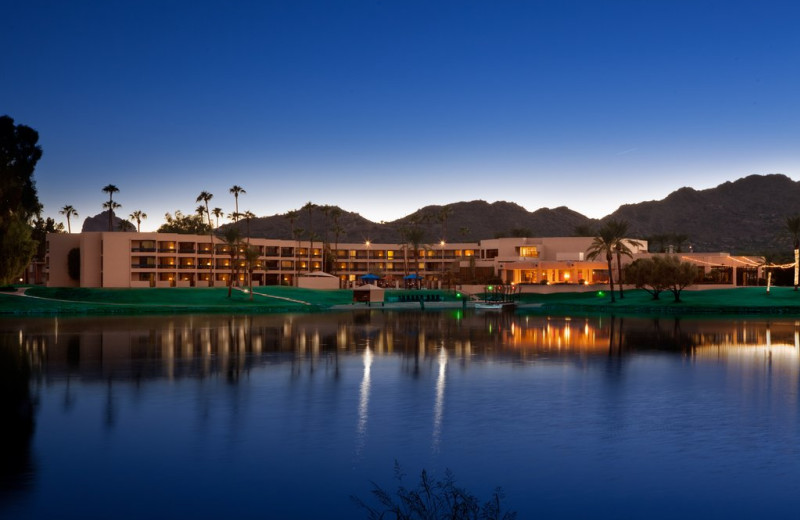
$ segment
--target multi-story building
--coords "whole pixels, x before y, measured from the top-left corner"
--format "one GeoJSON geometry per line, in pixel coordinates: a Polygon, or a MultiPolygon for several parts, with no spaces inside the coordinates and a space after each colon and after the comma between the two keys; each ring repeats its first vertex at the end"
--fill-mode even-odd
{"type": "Polygon", "coordinates": [[[244,282],[247,268],[243,253],[245,247],[255,248],[259,254],[252,273],[254,285],[295,285],[300,275],[323,270],[338,277],[342,286],[357,282],[368,273],[379,274],[388,285],[400,285],[410,277],[423,286],[436,286],[443,282],[497,279],[507,282],[595,283],[604,281],[608,275],[604,261],[589,261],[584,256],[592,238],[510,238],[486,240],[472,243],[442,243],[424,245],[414,252],[405,244],[346,243],[329,246],[331,251],[324,259],[322,243],[316,242],[254,238],[242,241],[238,251],[217,237],[163,233],[89,232],[77,234],[48,234],[47,286],[119,287],[202,287],[226,285],[232,275],[244,282]],[[71,250],[79,250],[79,268],[70,275],[68,258],[71,250]]]}
{"type": "MultiPolygon", "coordinates": [[[[404,244],[348,243],[330,244],[326,255],[321,242],[255,238],[242,240],[237,249],[217,237],[162,233],[106,232],[88,232],[77,234],[50,234],[47,239],[46,282],[48,286],[115,287],[203,287],[227,285],[232,276],[244,284],[248,273],[243,250],[248,247],[258,250],[258,259],[251,265],[253,285],[298,285],[298,281],[308,274],[325,271],[338,278],[340,287],[347,287],[360,282],[364,275],[377,274],[385,286],[400,287],[412,282],[415,286],[432,287],[464,283],[483,283],[493,281],[509,284],[594,284],[608,282],[608,270],[605,258],[588,259],[587,252],[593,240],[589,237],[498,238],[469,243],[449,243],[427,244],[414,251],[404,244]],[[79,251],[71,271],[69,257],[72,250],[79,251]]],[[[682,257],[693,261],[706,272],[726,270],[732,274],[723,282],[735,285],[748,285],[760,275],[755,261],[722,253],[706,254],[693,253],[682,257]]],[[[646,242],[638,241],[639,246],[629,241],[633,259],[648,256],[646,242]]]]}

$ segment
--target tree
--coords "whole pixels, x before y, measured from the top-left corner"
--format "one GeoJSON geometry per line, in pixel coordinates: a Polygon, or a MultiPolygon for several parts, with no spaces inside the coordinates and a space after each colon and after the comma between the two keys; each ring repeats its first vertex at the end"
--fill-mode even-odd
{"type": "Polygon", "coordinates": [[[129,220],[136,222],[136,231],[140,233],[140,225],[142,220],[147,218],[147,214],[140,210],[136,210],[129,215],[129,220]]]}
{"type": "Polygon", "coordinates": [[[165,215],[165,224],[159,227],[156,232],[163,233],[195,234],[200,235],[209,233],[211,229],[205,221],[203,217],[204,213],[201,215],[196,214],[192,215],[183,215],[181,211],[177,209],[174,216],[168,212],[165,215]]]}
{"type": "Polygon", "coordinates": [[[248,277],[248,283],[250,294],[249,300],[253,300],[253,293],[252,276],[253,272],[259,265],[260,252],[258,248],[249,246],[244,250],[245,261],[248,277]]]}
{"type": "Polygon", "coordinates": [[[445,519],[452,520],[515,520],[518,514],[513,511],[504,511],[501,502],[504,496],[501,488],[496,488],[490,499],[483,503],[474,495],[465,489],[457,486],[452,472],[447,470],[442,480],[430,477],[426,470],[422,470],[419,482],[415,487],[408,488],[403,485],[402,480],[404,476],[398,464],[395,462],[395,477],[398,482],[398,488],[394,494],[374,484],[372,494],[378,503],[374,508],[357,497],[350,496],[355,503],[366,511],[368,520],[394,519],[399,520],[445,519]]]}
{"type": "Polygon", "coordinates": [[[13,119],[7,116],[0,116],[0,219],[7,219],[12,216],[19,218],[22,222],[27,223],[34,216],[41,213],[41,205],[38,199],[35,183],[33,175],[36,164],[43,154],[41,148],[38,144],[38,133],[30,127],[23,125],[15,125],[13,119]]]}
{"type": "Polygon", "coordinates": [[[310,244],[309,248],[308,257],[309,258],[308,265],[308,272],[311,272],[312,268],[312,259],[314,239],[315,237],[313,230],[313,210],[318,206],[309,201],[301,208],[308,212],[309,221],[308,236],[310,244]]]}
{"type": "MultiPolygon", "coordinates": [[[[234,214],[239,216],[238,199],[239,194],[246,194],[246,192],[241,186],[235,185],[229,189],[229,193],[233,194],[235,198],[235,210],[234,214]]],[[[234,223],[236,220],[234,218],[234,223]]]]}
{"type": "Polygon", "coordinates": [[[213,197],[212,193],[205,191],[201,191],[201,192],[196,199],[196,202],[203,202],[204,204],[205,213],[208,217],[209,233],[211,244],[211,261],[210,278],[213,286],[214,280],[215,247],[214,242],[213,225],[211,221],[211,213],[209,209],[209,202],[213,197]]]}
{"type": "Polygon", "coordinates": [[[32,237],[30,227],[19,218],[7,218],[2,226],[2,233],[0,233],[0,285],[7,285],[15,282],[28,265],[36,252],[37,243],[32,237]]]}
{"type": "Polygon", "coordinates": [[[77,217],[78,213],[73,206],[69,205],[64,205],[59,212],[60,214],[65,215],[67,221],[67,225],[68,233],[71,233],[70,219],[72,216],[77,217]]]}
{"type": "Polygon", "coordinates": [[[654,300],[659,300],[660,293],[667,289],[669,286],[665,270],[666,265],[661,257],[655,257],[644,259],[637,259],[626,267],[625,272],[626,280],[638,289],[642,289],[651,294],[654,300]]]}
{"type": "Polygon", "coordinates": [[[290,223],[290,230],[291,238],[298,242],[295,247],[295,252],[293,264],[294,268],[294,278],[296,279],[297,270],[296,249],[299,248],[299,236],[303,233],[297,234],[296,231],[295,225],[300,213],[296,210],[292,210],[285,213],[284,216],[290,223]]]}
{"type": "Polygon", "coordinates": [[[103,203],[103,208],[108,211],[109,215],[109,231],[113,231],[113,214],[114,210],[123,207],[115,201],[111,200],[112,201],[107,201],[103,203]]]}
{"type": "Polygon", "coordinates": [[[800,216],[794,216],[786,217],[786,229],[792,238],[794,253],[794,290],[797,291],[800,280],[800,216]]]}
{"type": "Polygon", "coordinates": [[[224,213],[222,209],[218,207],[215,207],[212,211],[211,209],[211,214],[213,214],[216,220],[215,223],[215,227],[218,228],[219,226],[219,218],[224,215],[224,213]]]}
{"type": "Polygon", "coordinates": [[[50,217],[44,219],[39,217],[34,220],[31,231],[31,235],[37,244],[35,258],[41,261],[45,260],[46,250],[46,238],[48,233],[64,233],[64,226],[60,223],[56,223],[54,219],[50,217]]]}
{"type": "MultiPolygon", "coordinates": [[[[418,277],[419,265],[417,258],[418,252],[424,240],[425,233],[422,225],[422,220],[417,217],[412,217],[409,221],[409,226],[407,227],[401,228],[400,233],[407,245],[412,249],[413,255],[412,261],[414,262],[414,272],[418,277]]],[[[406,273],[408,270],[406,266],[406,273]]]]}
{"type": "Polygon", "coordinates": [[[659,293],[666,290],[672,291],[675,302],[680,302],[681,291],[695,282],[698,273],[695,265],[690,262],[683,262],[675,255],[664,255],[646,259],[638,259],[626,267],[626,276],[630,276],[630,281],[638,288],[644,289],[652,295],[654,299],[659,299],[659,293]]]}
{"type": "Polygon", "coordinates": [[[626,221],[611,219],[606,224],[612,231],[615,237],[614,251],[616,256],[620,298],[624,298],[623,281],[623,273],[621,265],[621,255],[632,257],[632,252],[629,246],[636,247],[641,247],[641,242],[624,239],[628,233],[629,223],[626,221]]]}
{"type": "Polygon", "coordinates": [[[34,216],[40,215],[42,207],[38,199],[33,173],[36,165],[43,153],[38,143],[38,132],[25,125],[15,125],[13,119],[8,116],[0,116],[0,284],[7,284],[17,279],[24,270],[35,253],[37,245],[31,234],[30,222],[34,216]]]}
{"type": "Polygon", "coordinates": [[[447,234],[447,224],[448,218],[452,215],[453,211],[452,206],[443,206],[438,212],[436,216],[441,225],[441,241],[448,241],[447,234]]]}
{"type": "Polygon", "coordinates": [[[250,221],[255,218],[257,218],[255,214],[248,210],[243,213],[242,215],[245,220],[246,226],[246,235],[248,246],[250,242],[250,221]]]}
{"type": "Polygon", "coordinates": [[[102,192],[108,193],[109,197],[109,201],[103,204],[103,207],[109,209],[109,226],[108,230],[113,232],[113,210],[117,208],[121,207],[121,205],[117,204],[113,201],[113,194],[119,192],[119,188],[112,184],[109,184],[102,188],[102,192]]]}
{"type": "Polygon", "coordinates": [[[241,235],[238,229],[234,227],[228,227],[223,234],[223,242],[227,245],[230,258],[230,278],[228,284],[228,298],[231,298],[233,282],[238,270],[238,257],[239,247],[241,239],[241,235]]]}
{"type": "Polygon", "coordinates": [[[612,263],[614,253],[616,249],[617,238],[615,229],[606,223],[598,231],[598,233],[587,251],[587,258],[593,260],[599,256],[605,256],[607,264],[608,270],[611,303],[615,303],[614,286],[612,263]]]}
{"type": "Polygon", "coordinates": [[[695,282],[697,275],[697,270],[694,264],[690,262],[682,262],[675,256],[669,255],[664,258],[665,266],[664,268],[666,273],[669,289],[673,294],[675,302],[681,302],[680,296],[683,289],[691,285],[695,282]]]}

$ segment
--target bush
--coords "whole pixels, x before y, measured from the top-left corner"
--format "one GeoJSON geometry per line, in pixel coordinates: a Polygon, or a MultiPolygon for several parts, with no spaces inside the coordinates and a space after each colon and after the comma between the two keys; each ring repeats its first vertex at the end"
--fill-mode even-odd
{"type": "Polygon", "coordinates": [[[359,506],[365,509],[369,520],[376,520],[390,518],[401,520],[515,520],[518,513],[511,511],[503,512],[501,504],[503,494],[500,488],[496,489],[489,500],[481,504],[478,498],[464,489],[456,486],[453,474],[448,469],[443,480],[432,479],[423,468],[420,476],[420,480],[416,487],[407,490],[402,484],[403,475],[397,462],[395,462],[395,477],[400,484],[395,492],[394,496],[373,482],[372,495],[377,499],[378,505],[374,507],[368,505],[356,497],[351,497],[359,506]]]}

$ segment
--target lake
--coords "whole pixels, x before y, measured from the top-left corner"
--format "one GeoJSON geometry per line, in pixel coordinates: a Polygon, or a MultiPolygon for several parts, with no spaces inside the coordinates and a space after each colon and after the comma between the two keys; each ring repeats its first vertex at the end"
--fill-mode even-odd
{"type": "Polygon", "coordinates": [[[505,506],[521,518],[797,518],[800,472],[800,321],[789,319],[702,319],[594,317],[548,317],[463,311],[407,312],[368,310],[353,313],[247,316],[206,315],[81,318],[0,319],[1,448],[0,517],[18,519],[85,518],[367,518],[351,497],[371,503],[372,482],[393,493],[399,483],[413,488],[423,469],[440,479],[451,469],[457,484],[486,501],[497,486],[503,488],[505,506]],[[406,476],[395,479],[395,462],[406,476]]]}

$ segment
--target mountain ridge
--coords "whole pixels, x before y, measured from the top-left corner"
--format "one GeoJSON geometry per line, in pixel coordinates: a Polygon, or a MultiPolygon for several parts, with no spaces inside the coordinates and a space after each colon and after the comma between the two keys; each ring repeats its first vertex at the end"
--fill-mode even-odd
{"type": "MultiPolygon", "coordinates": [[[[326,238],[332,244],[370,241],[374,243],[402,243],[404,230],[418,228],[422,231],[423,243],[434,244],[442,240],[449,242],[470,242],[502,236],[574,236],[578,230],[596,229],[610,218],[629,222],[631,237],[650,240],[679,235],[685,236],[684,246],[690,245],[694,251],[722,251],[736,254],[753,253],[791,248],[791,240],[785,229],[786,216],[800,214],[800,183],[783,174],[762,174],[755,174],[702,190],[686,187],[679,188],[662,199],[622,205],[610,214],[600,219],[593,219],[565,206],[528,210],[513,202],[476,200],[426,206],[394,221],[376,223],[361,216],[334,206],[317,206],[310,212],[306,209],[295,210],[294,224],[288,218],[289,213],[262,217],[221,225],[220,231],[235,225],[245,234],[247,226],[252,237],[286,239],[299,235],[305,241],[311,231],[318,242],[326,238]]],[[[107,212],[85,219],[83,231],[106,231],[108,223],[107,212]]]]}

